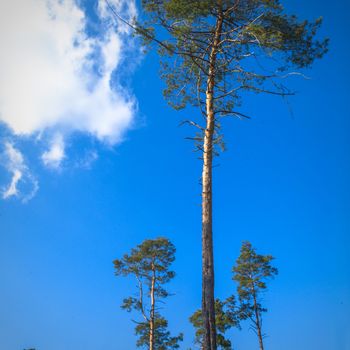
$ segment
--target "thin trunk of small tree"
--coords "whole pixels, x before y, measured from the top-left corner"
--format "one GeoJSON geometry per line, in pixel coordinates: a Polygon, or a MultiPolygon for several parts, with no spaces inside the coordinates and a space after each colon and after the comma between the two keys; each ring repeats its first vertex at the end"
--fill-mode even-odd
{"type": "Polygon", "coordinates": [[[155,314],[155,300],[154,296],[155,282],[155,276],[153,271],[153,275],[151,283],[151,289],[150,293],[151,301],[151,306],[149,323],[150,327],[149,340],[149,348],[150,350],[154,350],[154,334],[155,314]]]}
{"type": "Polygon", "coordinates": [[[254,304],[254,308],[256,320],[257,336],[258,334],[259,344],[260,350],[264,350],[263,340],[261,326],[261,322],[257,304],[255,292],[253,295],[254,304]]]}
{"type": "MultiPolygon", "coordinates": [[[[206,127],[204,135],[203,148],[202,194],[202,314],[204,329],[203,350],[217,350],[216,337],[215,310],[214,283],[214,270],[213,247],[212,216],[212,171],[213,149],[213,137],[215,128],[214,95],[216,59],[218,51],[218,46],[220,39],[223,19],[221,12],[217,19],[212,48],[210,56],[210,63],[208,75],[206,94],[206,127]]],[[[222,1],[218,0],[219,8],[222,1]]]]}

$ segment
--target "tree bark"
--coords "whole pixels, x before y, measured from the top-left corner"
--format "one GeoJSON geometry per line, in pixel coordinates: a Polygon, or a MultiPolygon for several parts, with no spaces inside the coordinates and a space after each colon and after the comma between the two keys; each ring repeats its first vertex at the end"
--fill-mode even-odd
{"type": "MultiPolygon", "coordinates": [[[[222,17],[222,11],[220,11],[217,19],[212,47],[209,59],[210,60],[206,93],[206,127],[204,135],[203,148],[202,192],[202,314],[204,330],[203,350],[217,350],[216,337],[215,310],[214,283],[214,269],[213,246],[212,217],[212,171],[213,149],[213,138],[215,127],[214,95],[216,60],[221,35],[223,18],[222,17]]],[[[220,0],[218,2],[220,10],[222,5],[220,0]]]]}
{"type": "Polygon", "coordinates": [[[150,295],[151,299],[151,306],[149,324],[150,328],[149,337],[149,350],[154,350],[154,336],[155,316],[155,300],[154,296],[155,282],[155,276],[153,272],[153,275],[151,283],[151,291],[150,295]]]}

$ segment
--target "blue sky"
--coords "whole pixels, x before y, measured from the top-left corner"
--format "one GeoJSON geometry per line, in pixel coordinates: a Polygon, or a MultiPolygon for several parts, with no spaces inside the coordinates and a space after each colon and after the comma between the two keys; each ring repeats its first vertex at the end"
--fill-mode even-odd
{"type": "MultiPolygon", "coordinates": [[[[69,81],[77,88],[57,90],[59,86],[36,90],[59,108],[59,113],[50,115],[28,103],[29,98],[21,95],[21,79],[25,77],[32,88],[30,75],[13,78],[12,85],[20,88],[12,103],[0,104],[2,125],[0,131],[2,153],[0,178],[3,197],[17,169],[22,175],[14,193],[0,200],[0,349],[12,350],[35,347],[39,350],[89,350],[136,349],[131,316],[119,308],[122,299],[133,292],[134,281],[114,277],[112,261],[146,238],[168,236],[177,247],[176,277],[168,288],[176,294],[168,300],[164,313],[169,319],[171,331],[185,333],[184,350],[192,345],[193,332],[187,318],[200,304],[201,265],[200,236],[200,163],[190,141],[184,140],[194,131],[178,124],[193,111],[177,113],[163,101],[157,56],[151,52],[144,58],[134,46],[132,56],[135,63],[125,65],[124,54],[131,47],[125,43],[128,32],[114,37],[108,42],[93,36],[94,58],[106,68],[99,73],[82,66],[79,75],[70,78],[69,60],[60,66],[62,87],[69,81]],[[110,79],[112,66],[117,89],[110,91],[103,84],[103,78],[110,79]],[[121,53],[118,57],[100,52],[107,45],[121,53]],[[74,98],[82,103],[71,108],[61,108],[62,100],[69,104],[74,98]],[[105,113],[97,119],[94,112],[102,103],[105,113]],[[119,108],[118,119],[113,120],[113,108],[119,108]],[[78,128],[73,118],[78,118],[82,126],[78,128]],[[20,101],[26,109],[16,109],[20,101]],[[51,95],[49,88],[60,92],[51,95]],[[13,151],[10,163],[9,146],[13,151]]],[[[347,31],[344,27],[350,7],[344,0],[332,3],[311,0],[306,3],[286,1],[288,9],[306,18],[325,17],[321,33],[331,38],[330,52],[307,73],[312,79],[291,79],[290,83],[299,93],[287,103],[275,97],[251,95],[245,98],[242,111],[254,116],[251,120],[227,120],[223,127],[228,150],[215,160],[214,183],[214,222],[217,296],[226,297],[235,291],[230,272],[243,240],[250,240],[259,252],[274,255],[279,274],[271,284],[265,299],[269,311],[265,316],[266,348],[270,350],[350,350],[350,314],[349,239],[350,113],[348,88],[350,51],[347,31]]],[[[237,350],[257,349],[256,338],[245,323],[243,329],[230,333],[237,350]]],[[[49,32],[51,40],[59,39],[62,28],[68,28],[74,33],[79,33],[81,14],[70,9],[77,21],[49,32]]],[[[80,47],[81,51],[72,51],[72,58],[90,57],[89,48],[80,47]]],[[[11,61],[3,55],[0,72],[11,71],[11,61]]],[[[0,101],[12,101],[1,81],[0,101]]],[[[88,18],[92,16],[92,1],[86,4],[88,18]]],[[[32,101],[43,96],[28,91],[32,101]]],[[[13,46],[1,42],[10,53],[13,46]]],[[[68,19],[63,12],[60,25],[68,19]]],[[[100,10],[100,19],[109,20],[100,10]]],[[[103,34],[112,35],[103,26],[103,34]]],[[[46,45],[43,49],[43,57],[47,57],[46,45]]]]}

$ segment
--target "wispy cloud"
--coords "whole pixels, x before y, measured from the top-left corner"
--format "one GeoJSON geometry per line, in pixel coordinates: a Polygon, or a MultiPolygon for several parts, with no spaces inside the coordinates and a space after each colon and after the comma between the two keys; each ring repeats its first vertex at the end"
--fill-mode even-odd
{"type": "Polygon", "coordinates": [[[98,159],[98,155],[96,151],[94,150],[89,150],[79,161],[75,163],[75,166],[78,168],[86,169],[90,169],[93,163],[98,159]]]}
{"type": "Polygon", "coordinates": [[[18,195],[18,191],[17,186],[18,183],[22,177],[22,173],[20,170],[16,169],[13,171],[13,175],[10,183],[8,187],[3,193],[3,197],[4,199],[8,198],[12,196],[16,196],[18,195]]]}
{"type": "Polygon", "coordinates": [[[62,160],[64,159],[65,155],[65,149],[63,138],[64,137],[60,134],[56,134],[54,138],[53,138],[51,142],[50,149],[46,151],[42,154],[42,160],[45,166],[56,169],[60,168],[62,160]]]}
{"type": "MultiPolygon", "coordinates": [[[[98,0],[95,10],[98,19],[90,31],[86,30],[92,18],[73,0],[12,0],[0,2],[0,121],[4,122],[16,136],[39,134],[54,135],[41,156],[43,163],[52,168],[59,168],[67,152],[64,146],[65,135],[76,132],[82,132],[109,144],[114,145],[122,141],[125,133],[133,124],[137,105],[134,97],[126,87],[121,85],[120,75],[125,76],[125,63],[133,41],[130,29],[125,24],[116,22],[105,0],[98,0]]],[[[111,0],[109,1],[125,18],[130,19],[137,14],[134,0],[111,0]]],[[[20,178],[18,174],[13,183],[13,192],[20,178]]],[[[133,58],[139,55],[137,50],[133,58]]]]}
{"type": "Polygon", "coordinates": [[[11,180],[9,184],[2,190],[2,196],[4,200],[11,197],[16,197],[20,198],[24,202],[26,202],[32,198],[36,193],[38,189],[38,182],[34,176],[30,172],[25,162],[22,154],[13,144],[9,142],[5,142],[5,147],[1,159],[2,165],[11,175],[11,180]],[[19,188],[20,183],[23,187],[22,192],[19,188]]]}

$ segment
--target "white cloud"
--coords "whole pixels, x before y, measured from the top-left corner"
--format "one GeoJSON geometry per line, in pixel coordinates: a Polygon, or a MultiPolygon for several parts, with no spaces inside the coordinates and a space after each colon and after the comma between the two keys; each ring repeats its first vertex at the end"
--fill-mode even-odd
{"type": "MultiPolygon", "coordinates": [[[[17,137],[32,135],[46,135],[41,139],[49,141],[40,155],[43,164],[51,168],[60,168],[63,159],[69,156],[65,147],[65,136],[75,132],[84,133],[110,145],[115,145],[122,141],[125,133],[133,124],[136,108],[135,98],[128,90],[120,84],[119,76],[127,74],[126,58],[135,49],[130,28],[123,23],[117,23],[105,0],[97,0],[96,12],[99,21],[94,22],[92,27],[95,34],[87,30],[87,25],[93,20],[77,4],[76,0],[0,0],[0,122],[4,122],[17,137]]],[[[10,170],[13,179],[3,194],[4,198],[19,196],[18,185],[24,181],[33,183],[33,194],[38,187],[36,179],[32,178],[22,156],[22,162],[18,162],[16,167],[10,170]]],[[[125,18],[129,20],[137,15],[135,0],[109,0],[110,4],[125,18]]],[[[22,154],[8,143],[6,147],[6,152],[22,154]]],[[[84,162],[90,165],[98,156],[92,153],[84,162]]],[[[137,61],[138,53],[134,53],[133,58],[137,61]]]]}
{"type": "Polygon", "coordinates": [[[2,190],[2,194],[3,200],[14,196],[22,199],[23,202],[26,202],[32,198],[36,193],[38,189],[38,182],[34,176],[30,173],[28,168],[25,163],[24,158],[22,154],[13,144],[9,142],[5,142],[5,148],[1,158],[2,164],[11,175],[12,177],[10,183],[2,190]],[[19,187],[20,182],[23,187],[23,191],[20,191],[18,187],[19,187]]]}
{"type": "Polygon", "coordinates": [[[56,134],[54,138],[53,138],[51,142],[50,149],[42,154],[42,160],[45,165],[51,168],[56,168],[56,169],[60,168],[61,163],[65,156],[65,147],[63,137],[61,134],[56,134]]]}
{"type": "MultiPolygon", "coordinates": [[[[88,36],[86,29],[87,16],[76,4],[74,0],[12,0],[10,1],[0,1],[0,75],[0,119],[4,122],[18,135],[42,132],[48,129],[57,128],[72,132],[76,131],[88,133],[103,141],[113,144],[120,142],[125,132],[132,124],[135,111],[135,100],[128,92],[116,83],[111,87],[112,72],[114,77],[122,72],[121,62],[131,41],[129,30],[123,24],[116,28],[112,23],[111,12],[105,8],[105,0],[99,0],[98,13],[101,21],[100,36],[88,36]]],[[[112,4],[129,18],[137,14],[134,0],[113,0],[112,4]]]]}

